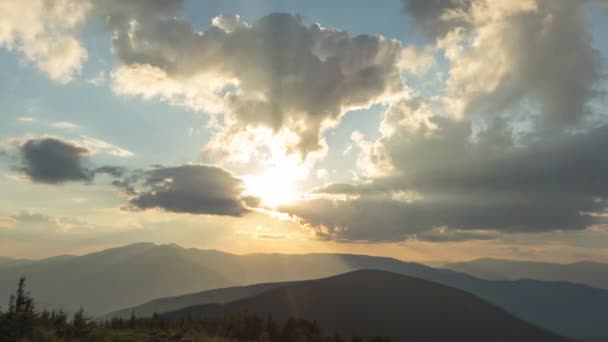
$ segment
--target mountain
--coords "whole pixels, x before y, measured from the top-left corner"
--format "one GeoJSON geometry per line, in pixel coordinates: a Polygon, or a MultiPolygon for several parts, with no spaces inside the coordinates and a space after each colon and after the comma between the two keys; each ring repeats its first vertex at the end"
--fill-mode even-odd
{"type": "Polygon", "coordinates": [[[221,305],[213,304],[194,306],[165,314],[165,318],[210,318],[246,312],[265,317],[270,316],[282,323],[291,317],[317,321],[322,328],[340,333],[374,336],[384,336],[396,341],[538,341],[569,341],[517,318],[469,293],[432,282],[384,271],[362,270],[318,280],[299,282],[266,291],[253,297],[221,305]]]}
{"type": "Polygon", "coordinates": [[[0,257],[0,269],[8,268],[12,267],[16,265],[21,265],[26,263],[31,262],[31,260],[23,259],[18,259],[7,257],[0,257]]]}
{"type": "Polygon", "coordinates": [[[160,298],[221,288],[273,282],[281,282],[322,278],[361,269],[385,270],[450,286],[472,293],[531,323],[569,337],[592,336],[608,336],[608,291],[570,283],[526,280],[508,281],[488,281],[450,270],[438,269],[414,263],[409,263],[390,258],[343,254],[260,254],[236,255],[213,250],[184,249],[176,245],[157,245],[149,243],[141,243],[79,256],[67,256],[36,261],[0,270],[0,299],[8,300],[8,295],[14,291],[19,277],[23,275],[28,278],[28,284],[39,306],[60,307],[70,311],[76,310],[82,305],[90,313],[98,315],[124,308],[128,308],[160,298]]]}
{"type": "Polygon", "coordinates": [[[247,286],[238,286],[211,290],[178,296],[162,298],[155,300],[133,307],[120,310],[114,311],[104,316],[104,318],[115,318],[113,317],[128,318],[134,313],[137,317],[150,317],[155,313],[163,313],[176,310],[195,305],[210,304],[222,304],[245,298],[252,297],[264,292],[277,288],[292,284],[295,282],[277,282],[275,283],[266,283],[247,286]]]}
{"type": "Polygon", "coordinates": [[[483,279],[498,280],[537,279],[538,280],[559,281],[565,281],[584,284],[594,287],[608,289],[608,264],[592,262],[579,262],[567,264],[521,261],[493,259],[478,259],[472,261],[446,264],[444,267],[457,271],[467,273],[483,279]]]}

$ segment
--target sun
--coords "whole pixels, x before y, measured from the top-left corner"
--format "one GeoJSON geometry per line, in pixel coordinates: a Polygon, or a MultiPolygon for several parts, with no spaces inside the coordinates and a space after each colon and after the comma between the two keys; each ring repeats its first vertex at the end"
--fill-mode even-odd
{"type": "Polygon", "coordinates": [[[246,190],[246,194],[260,198],[262,204],[272,208],[275,208],[280,205],[290,203],[297,199],[298,196],[294,188],[294,182],[290,175],[286,172],[283,172],[279,169],[270,169],[258,175],[252,175],[244,176],[243,180],[246,190]]]}

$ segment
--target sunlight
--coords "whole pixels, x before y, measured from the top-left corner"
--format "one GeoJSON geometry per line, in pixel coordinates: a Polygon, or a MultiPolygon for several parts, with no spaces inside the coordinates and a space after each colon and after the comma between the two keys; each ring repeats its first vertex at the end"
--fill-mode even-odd
{"type": "Polygon", "coordinates": [[[294,201],[298,196],[294,188],[293,180],[289,173],[285,172],[283,168],[278,167],[266,171],[259,175],[251,176],[244,176],[243,179],[246,189],[246,193],[252,196],[259,197],[262,203],[263,204],[272,208],[275,208],[279,205],[288,203],[294,201]]]}

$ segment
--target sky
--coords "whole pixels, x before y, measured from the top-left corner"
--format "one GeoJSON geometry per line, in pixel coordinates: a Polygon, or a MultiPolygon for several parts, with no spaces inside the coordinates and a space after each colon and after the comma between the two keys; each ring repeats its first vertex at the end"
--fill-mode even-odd
{"type": "Polygon", "coordinates": [[[483,257],[568,262],[583,260],[608,261],[608,116],[607,107],[608,2],[601,0],[389,0],[385,1],[213,0],[0,0],[0,209],[0,255],[21,258],[39,258],[63,254],[79,254],[136,242],[175,243],[186,247],[211,248],[237,253],[275,252],[286,253],[332,252],[380,255],[415,261],[459,261],[483,257]]]}

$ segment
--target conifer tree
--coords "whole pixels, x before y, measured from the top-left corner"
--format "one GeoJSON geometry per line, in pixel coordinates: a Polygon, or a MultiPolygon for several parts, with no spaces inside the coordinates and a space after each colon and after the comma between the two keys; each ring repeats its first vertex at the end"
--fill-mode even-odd
{"type": "Polygon", "coordinates": [[[93,323],[91,319],[85,315],[84,309],[81,307],[74,315],[72,323],[73,332],[75,337],[79,338],[83,338],[89,335],[93,328],[93,323]]]}

